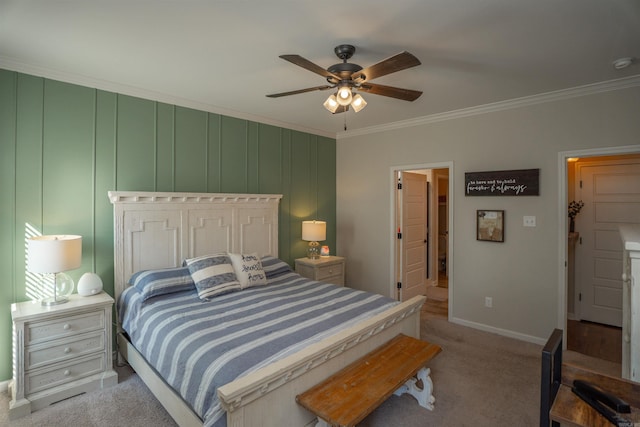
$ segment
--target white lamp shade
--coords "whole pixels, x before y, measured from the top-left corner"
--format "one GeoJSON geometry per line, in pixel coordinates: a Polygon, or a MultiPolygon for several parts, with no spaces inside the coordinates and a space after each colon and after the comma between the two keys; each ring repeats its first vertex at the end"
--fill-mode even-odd
{"type": "Polygon", "coordinates": [[[302,226],[302,240],[314,242],[326,240],[326,221],[314,221],[303,221],[302,226]]]}
{"type": "Polygon", "coordinates": [[[28,239],[28,247],[27,270],[34,273],[56,273],[76,269],[81,266],[82,254],[82,237],[77,235],[50,235],[46,236],[37,236],[28,239]]]}

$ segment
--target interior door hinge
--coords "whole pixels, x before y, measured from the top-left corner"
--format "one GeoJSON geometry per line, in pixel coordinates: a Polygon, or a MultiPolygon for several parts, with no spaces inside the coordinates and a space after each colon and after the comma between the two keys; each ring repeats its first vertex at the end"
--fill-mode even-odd
{"type": "Polygon", "coordinates": [[[397,234],[397,238],[400,239],[402,239],[402,233],[398,232],[397,234]]]}
{"type": "Polygon", "coordinates": [[[583,300],[582,299],[582,295],[580,292],[578,296],[579,301],[583,300]]]}
{"type": "Polygon", "coordinates": [[[582,237],[579,237],[579,244],[582,245],[582,237]]]}
{"type": "Polygon", "coordinates": [[[397,282],[397,288],[400,289],[402,288],[402,286],[401,282],[397,282]]]}
{"type": "Polygon", "coordinates": [[[402,189],[402,183],[398,183],[397,185],[397,189],[400,190],[402,189]]]}
{"type": "Polygon", "coordinates": [[[583,185],[583,181],[581,179],[579,182],[579,186],[581,189],[583,185]]]}

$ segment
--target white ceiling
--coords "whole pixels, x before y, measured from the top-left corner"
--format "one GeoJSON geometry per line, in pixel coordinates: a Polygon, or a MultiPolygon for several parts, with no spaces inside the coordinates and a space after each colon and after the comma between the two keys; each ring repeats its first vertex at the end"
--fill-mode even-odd
{"type": "Polygon", "coordinates": [[[345,114],[331,115],[321,106],[329,92],[320,91],[273,99],[264,95],[321,85],[325,78],[277,58],[282,54],[298,54],[324,68],[341,61],[333,53],[334,46],[345,43],[356,45],[357,52],[350,61],[365,67],[405,50],[420,58],[422,65],[373,80],[377,83],[424,91],[414,103],[363,93],[369,104],[361,113],[347,112],[348,130],[354,131],[507,100],[640,75],[639,61],[624,70],[615,70],[611,62],[620,57],[640,57],[640,0],[292,0],[202,0],[0,0],[0,68],[8,69],[268,123],[335,137],[343,132],[345,114]]]}

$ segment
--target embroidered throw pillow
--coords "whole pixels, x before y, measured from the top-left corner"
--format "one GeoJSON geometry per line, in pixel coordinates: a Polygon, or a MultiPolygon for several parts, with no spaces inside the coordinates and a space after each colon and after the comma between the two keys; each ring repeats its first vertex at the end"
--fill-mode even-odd
{"type": "Polygon", "coordinates": [[[241,286],[238,281],[232,265],[226,253],[221,254],[209,255],[190,259],[185,261],[197,289],[199,298],[203,300],[208,300],[216,296],[235,291],[240,290],[241,286]]]}
{"type": "Polygon", "coordinates": [[[268,281],[259,256],[257,253],[245,254],[240,254],[228,253],[236,275],[241,285],[242,289],[244,289],[256,286],[266,285],[268,281]]]}

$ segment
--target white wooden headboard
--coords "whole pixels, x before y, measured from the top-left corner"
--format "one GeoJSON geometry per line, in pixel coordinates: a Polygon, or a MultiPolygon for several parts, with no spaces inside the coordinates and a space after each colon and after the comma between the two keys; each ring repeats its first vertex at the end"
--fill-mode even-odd
{"type": "Polygon", "coordinates": [[[124,289],[131,275],[139,270],[180,266],[185,258],[221,252],[247,253],[256,252],[260,255],[278,256],[278,207],[282,195],[254,194],[141,192],[123,191],[109,191],[108,196],[114,207],[114,260],[115,278],[114,289],[116,299],[124,289]]]}

